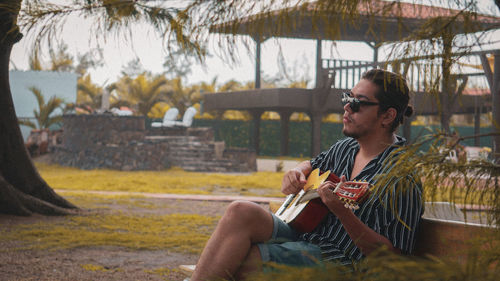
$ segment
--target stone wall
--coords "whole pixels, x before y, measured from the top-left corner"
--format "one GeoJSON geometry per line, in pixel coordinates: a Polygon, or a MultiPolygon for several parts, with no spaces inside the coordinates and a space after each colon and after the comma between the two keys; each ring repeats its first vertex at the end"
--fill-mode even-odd
{"type": "Polygon", "coordinates": [[[224,172],[247,172],[256,170],[256,153],[246,149],[226,149],[223,142],[215,142],[212,128],[153,128],[147,131],[144,126],[145,122],[144,117],[128,116],[98,115],[64,115],[63,120],[63,139],[62,144],[53,147],[53,161],[61,165],[78,167],[84,169],[93,169],[104,168],[122,170],[161,170],[177,166],[189,171],[224,172]]]}
{"type": "Polygon", "coordinates": [[[145,121],[144,117],[134,116],[117,116],[109,114],[85,114],[79,115],[72,114],[63,116],[63,146],[67,148],[76,149],[85,149],[88,145],[95,144],[103,144],[101,145],[112,144],[125,145],[131,142],[143,140],[146,134],[145,127],[145,121]]]}

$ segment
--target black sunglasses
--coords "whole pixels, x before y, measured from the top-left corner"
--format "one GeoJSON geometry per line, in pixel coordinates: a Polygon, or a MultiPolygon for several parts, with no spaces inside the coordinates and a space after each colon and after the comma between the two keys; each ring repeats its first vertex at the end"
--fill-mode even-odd
{"type": "Polygon", "coordinates": [[[378,105],[380,104],[376,102],[364,101],[360,100],[351,96],[351,93],[343,93],[343,97],[341,101],[344,106],[347,104],[349,104],[349,106],[353,112],[358,112],[360,109],[361,105],[378,105]]]}

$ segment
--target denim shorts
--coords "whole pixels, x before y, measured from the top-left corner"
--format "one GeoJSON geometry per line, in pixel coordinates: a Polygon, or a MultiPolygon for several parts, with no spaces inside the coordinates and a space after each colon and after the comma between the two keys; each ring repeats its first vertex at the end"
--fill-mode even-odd
{"type": "MultiPolygon", "coordinates": [[[[320,249],[317,245],[304,241],[299,240],[299,235],[287,224],[273,214],[273,231],[271,239],[268,242],[257,244],[260,250],[262,260],[264,264],[266,263],[273,262],[279,264],[293,266],[316,266],[320,264],[322,255],[320,249]]],[[[267,271],[265,266],[263,270],[267,271]]]]}

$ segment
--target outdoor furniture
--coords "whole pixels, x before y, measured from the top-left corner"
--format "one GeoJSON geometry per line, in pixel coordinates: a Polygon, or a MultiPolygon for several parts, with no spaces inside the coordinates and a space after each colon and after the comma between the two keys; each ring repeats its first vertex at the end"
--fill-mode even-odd
{"type": "Polygon", "coordinates": [[[133,114],[133,112],[129,110],[122,110],[117,108],[113,108],[110,110],[114,115],[123,116],[132,116],[133,114]]]}
{"type": "Polygon", "coordinates": [[[466,154],[467,158],[468,161],[475,160],[487,160],[488,158],[490,148],[486,147],[466,146],[465,149],[466,154]]]}
{"type": "Polygon", "coordinates": [[[179,112],[179,110],[178,109],[174,107],[167,110],[163,118],[163,121],[161,122],[152,122],[151,125],[153,127],[170,127],[174,126],[177,121],[175,121],[179,112]]]}
{"type": "Polygon", "coordinates": [[[446,158],[446,160],[450,161],[454,163],[457,163],[458,162],[458,158],[457,155],[456,150],[450,150],[449,154],[446,158]]]}
{"type": "Polygon", "coordinates": [[[183,117],[182,121],[175,121],[173,125],[173,126],[186,127],[190,127],[192,124],[194,117],[195,116],[197,112],[196,108],[192,107],[187,108],[183,116],[183,117]]]}

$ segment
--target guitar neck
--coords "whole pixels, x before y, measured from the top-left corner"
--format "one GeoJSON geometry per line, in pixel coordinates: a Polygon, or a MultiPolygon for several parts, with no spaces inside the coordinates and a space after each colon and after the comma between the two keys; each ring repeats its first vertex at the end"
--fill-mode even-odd
{"type": "MultiPolygon", "coordinates": [[[[355,188],[351,187],[349,182],[345,183],[334,183],[335,187],[331,189],[332,191],[340,197],[345,199],[349,199],[353,201],[357,201],[364,196],[362,194],[366,194],[367,188],[365,187],[359,188],[355,188]]],[[[311,189],[306,191],[302,191],[297,195],[301,197],[298,202],[299,204],[305,202],[315,199],[320,197],[318,193],[317,194],[317,189],[311,189]]]]}
{"type": "Polygon", "coordinates": [[[291,203],[295,197],[297,195],[293,194],[291,194],[287,196],[285,201],[276,212],[276,213],[278,216],[283,214],[283,213],[288,207],[291,203]]]}

